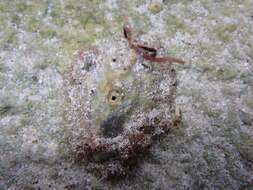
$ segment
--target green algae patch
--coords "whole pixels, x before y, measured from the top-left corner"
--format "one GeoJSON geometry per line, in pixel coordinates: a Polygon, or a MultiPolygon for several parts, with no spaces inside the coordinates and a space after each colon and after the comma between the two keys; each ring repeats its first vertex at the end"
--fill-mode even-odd
{"type": "Polygon", "coordinates": [[[217,78],[220,80],[231,80],[235,79],[237,75],[237,71],[233,70],[235,69],[231,69],[225,68],[227,69],[221,69],[217,71],[217,78]]]}
{"type": "Polygon", "coordinates": [[[17,24],[15,25],[19,25],[21,23],[21,19],[20,16],[19,16],[15,14],[15,15],[12,16],[11,21],[11,22],[17,24]]]}
{"type": "Polygon", "coordinates": [[[214,30],[214,32],[219,40],[225,43],[228,43],[232,41],[232,34],[230,34],[237,30],[237,25],[233,23],[229,23],[227,24],[219,24],[214,30]]]}
{"type": "Polygon", "coordinates": [[[97,39],[101,39],[106,37],[107,35],[108,37],[108,34],[103,25],[99,24],[89,23],[86,25],[85,31],[89,34],[87,38],[87,40],[91,42],[92,43],[96,41],[97,39]]]}
{"type": "Polygon", "coordinates": [[[14,97],[10,95],[9,97],[7,96],[0,96],[0,116],[8,114],[14,114],[16,111],[16,101],[14,97]]]}
{"type": "MultiPolygon", "coordinates": [[[[241,43],[246,44],[248,44],[248,48],[246,48],[245,52],[247,56],[253,60],[253,38],[250,37],[252,37],[251,30],[249,35],[248,32],[241,40],[240,38],[241,43]]],[[[251,71],[253,71],[253,65],[251,65],[251,71]]]]}
{"type": "Polygon", "coordinates": [[[0,2],[0,12],[2,13],[6,11],[7,9],[7,5],[5,4],[2,3],[4,2],[0,2]]]}
{"type": "Polygon", "coordinates": [[[10,2],[12,3],[8,6],[12,8],[13,6],[15,12],[27,15],[34,16],[40,11],[44,15],[46,11],[48,8],[48,3],[47,3],[44,1],[28,1],[22,0],[16,3],[14,2],[16,1],[10,2]]]}
{"type": "Polygon", "coordinates": [[[90,12],[90,10],[87,12],[81,13],[80,16],[77,17],[77,19],[80,23],[83,28],[86,29],[87,25],[90,24],[98,24],[102,25],[105,21],[104,18],[104,14],[103,16],[102,12],[98,12],[94,13],[95,12],[90,12]]]}
{"type": "Polygon", "coordinates": [[[55,36],[56,35],[56,31],[51,27],[50,26],[46,26],[42,28],[42,30],[41,28],[39,32],[42,37],[45,38],[51,38],[55,36]]]}
{"type": "Polygon", "coordinates": [[[202,102],[200,106],[200,108],[204,113],[205,114],[209,117],[217,118],[218,117],[221,115],[221,111],[219,110],[217,110],[211,107],[211,105],[205,102],[202,102]]]}
{"type": "Polygon", "coordinates": [[[19,12],[23,12],[32,10],[32,6],[27,4],[25,1],[21,1],[17,3],[16,6],[16,11],[19,12]]]}
{"type": "MultiPolygon", "coordinates": [[[[178,2],[177,0],[163,0],[163,3],[166,5],[172,5],[178,2]]],[[[189,2],[188,0],[181,0],[180,3],[184,3],[185,4],[189,2]]]]}
{"type": "Polygon", "coordinates": [[[7,20],[5,16],[1,15],[0,16],[0,29],[3,30],[5,29],[7,24],[7,20]]]}
{"type": "Polygon", "coordinates": [[[244,106],[245,104],[248,108],[253,109],[253,96],[246,96],[243,100],[244,106]]]}
{"type": "Polygon", "coordinates": [[[39,62],[35,64],[33,68],[38,69],[44,70],[51,64],[51,60],[47,60],[45,61],[39,62]]]}
{"type": "Polygon", "coordinates": [[[253,141],[252,137],[249,134],[243,133],[241,131],[240,136],[235,142],[235,145],[237,148],[242,158],[243,158],[249,161],[253,161],[253,148],[252,150],[253,145],[253,141]]]}
{"type": "MultiPolygon", "coordinates": [[[[196,47],[201,54],[201,55],[200,59],[203,60],[212,60],[214,56],[221,52],[223,47],[221,46],[220,45],[220,44],[216,42],[208,43],[200,41],[201,42],[197,43],[196,47]]],[[[199,60],[198,62],[200,62],[199,60]]]]}
{"type": "Polygon", "coordinates": [[[148,9],[152,14],[156,14],[160,12],[160,10],[161,12],[163,8],[162,4],[157,2],[158,3],[151,3],[148,7],[148,9]]]}
{"type": "Polygon", "coordinates": [[[134,26],[135,26],[138,33],[143,33],[148,32],[152,25],[149,17],[150,15],[150,13],[149,12],[145,12],[141,13],[135,8],[139,6],[133,1],[122,1],[119,4],[117,9],[112,10],[113,15],[112,16],[113,20],[112,22],[113,28],[112,33],[122,31],[122,26],[123,24],[126,20],[126,18],[130,18],[131,21],[134,26]]]}
{"type": "Polygon", "coordinates": [[[253,77],[252,72],[248,71],[249,72],[241,73],[240,77],[240,81],[241,80],[246,84],[252,84],[253,82],[253,77]]]}
{"type": "Polygon", "coordinates": [[[210,72],[214,70],[215,68],[214,66],[209,63],[207,59],[203,58],[199,60],[196,65],[196,69],[201,71],[204,72],[210,72]]]}
{"type": "Polygon", "coordinates": [[[12,45],[16,45],[17,43],[17,38],[15,29],[11,28],[7,28],[4,30],[4,34],[2,38],[1,36],[0,43],[0,47],[7,47],[12,45]]]}
{"type": "Polygon", "coordinates": [[[233,23],[228,23],[230,24],[226,24],[224,27],[224,30],[232,33],[233,32],[237,29],[237,25],[233,23]]]}
{"type": "Polygon", "coordinates": [[[87,1],[93,5],[95,5],[95,6],[100,4],[103,3],[103,0],[89,0],[87,1]]]}
{"type": "Polygon", "coordinates": [[[26,30],[30,32],[37,32],[39,30],[40,26],[40,21],[37,19],[33,17],[34,18],[30,18],[26,25],[26,30]]]}
{"type": "Polygon", "coordinates": [[[12,105],[8,104],[4,105],[1,105],[0,108],[0,115],[3,115],[9,112],[13,109],[12,105]]]}
{"type": "Polygon", "coordinates": [[[237,76],[238,71],[237,71],[233,68],[227,67],[223,67],[225,68],[219,68],[214,70],[208,74],[208,77],[214,79],[214,80],[218,80],[227,81],[234,80],[237,76]]]}
{"type": "Polygon", "coordinates": [[[146,0],[135,0],[135,2],[134,0],[135,4],[137,7],[145,4],[146,2],[146,0]]]}
{"type": "Polygon", "coordinates": [[[231,104],[233,105],[229,105],[227,113],[226,122],[227,127],[228,127],[231,131],[233,127],[236,128],[241,125],[239,123],[239,122],[237,118],[237,113],[235,105],[231,104]]]}
{"type": "Polygon", "coordinates": [[[1,59],[0,62],[0,72],[4,72],[6,68],[6,67],[2,61],[1,59]]]}
{"type": "Polygon", "coordinates": [[[193,29],[188,26],[187,25],[181,17],[177,16],[173,16],[175,15],[171,16],[168,16],[166,19],[166,26],[167,30],[166,31],[169,36],[172,36],[173,35],[178,31],[185,33],[195,34],[193,33],[195,33],[193,29]]]}
{"type": "Polygon", "coordinates": [[[105,19],[105,16],[103,11],[99,9],[89,1],[86,8],[85,7],[85,11],[74,12],[72,11],[75,7],[72,6],[74,5],[66,5],[65,10],[70,12],[68,13],[72,15],[72,20],[71,24],[66,24],[69,26],[67,31],[63,28],[65,21],[60,17],[60,13],[57,13],[58,17],[57,15],[52,21],[62,28],[59,29],[61,30],[57,30],[57,35],[58,35],[60,39],[62,39],[64,43],[71,43],[75,42],[81,46],[81,44],[85,45],[89,44],[90,45],[95,42],[95,41],[109,36],[110,34],[110,28],[112,28],[105,19]]]}
{"type": "Polygon", "coordinates": [[[62,55],[56,56],[58,57],[48,59],[46,63],[45,64],[37,65],[39,66],[38,68],[43,70],[44,69],[45,69],[50,66],[56,67],[60,73],[62,73],[64,72],[66,68],[68,68],[69,65],[71,61],[72,58],[73,60],[73,53],[74,49],[70,51],[64,50],[64,49],[59,51],[59,52],[64,55],[62,55]]]}

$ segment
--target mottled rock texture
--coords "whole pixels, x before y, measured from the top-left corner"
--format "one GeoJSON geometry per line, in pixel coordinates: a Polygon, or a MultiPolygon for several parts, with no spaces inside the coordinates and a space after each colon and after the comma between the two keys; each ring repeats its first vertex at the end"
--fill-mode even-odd
{"type": "Polygon", "coordinates": [[[251,0],[216,1],[206,0],[179,1],[169,0],[136,0],[130,1],[108,0],[24,1],[2,1],[0,3],[0,189],[141,189],[251,189],[253,181],[252,163],[253,159],[253,118],[253,43],[252,26],[253,4],[251,0]],[[80,50],[101,44],[101,41],[108,39],[122,32],[122,25],[125,17],[129,17],[141,40],[155,46],[161,43],[166,54],[182,58],[188,63],[183,66],[175,65],[178,76],[178,87],[176,101],[182,112],[182,126],[173,129],[167,136],[160,139],[143,158],[143,162],[122,179],[110,182],[105,182],[94,176],[82,165],[72,161],[72,156],[65,137],[66,125],[64,114],[65,106],[64,97],[65,87],[63,77],[80,50]],[[148,40],[140,36],[149,36],[148,40]]]}

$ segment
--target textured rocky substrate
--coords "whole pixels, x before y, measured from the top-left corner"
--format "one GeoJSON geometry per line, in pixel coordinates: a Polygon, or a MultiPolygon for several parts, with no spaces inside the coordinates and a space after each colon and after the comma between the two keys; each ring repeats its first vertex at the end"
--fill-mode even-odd
{"type": "Polygon", "coordinates": [[[65,0],[67,1],[0,1],[0,188],[6,189],[137,189],[251,189],[253,180],[252,168],[253,154],[252,128],[253,106],[253,68],[252,1],[246,0],[221,2],[208,0],[178,1],[147,1],[143,0],[125,1],[110,0],[102,1],[97,0],[91,1],[65,0]],[[143,159],[143,163],[122,180],[109,183],[103,182],[86,171],[85,167],[72,163],[65,139],[64,104],[64,94],[63,75],[74,59],[78,51],[120,32],[126,15],[132,20],[138,33],[148,35],[152,40],[148,43],[155,44],[160,41],[169,55],[183,58],[188,64],[176,67],[179,83],[176,101],[182,112],[182,126],[172,130],[168,136],[160,139],[143,159]]]}

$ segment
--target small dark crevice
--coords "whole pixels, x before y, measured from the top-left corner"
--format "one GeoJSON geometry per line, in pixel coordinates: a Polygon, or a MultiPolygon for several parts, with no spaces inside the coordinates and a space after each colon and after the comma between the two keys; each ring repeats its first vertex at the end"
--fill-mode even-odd
{"type": "Polygon", "coordinates": [[[102,122],[101,126],[102,134],[104,137],[111,138],[115,137],[121,134],[122,134],[123,130],[123,125],[126,119],[126,117],[123,113],[123,115],[119,115],[114,113],[110,115],[109,115],[106,120],[102,122]]]}

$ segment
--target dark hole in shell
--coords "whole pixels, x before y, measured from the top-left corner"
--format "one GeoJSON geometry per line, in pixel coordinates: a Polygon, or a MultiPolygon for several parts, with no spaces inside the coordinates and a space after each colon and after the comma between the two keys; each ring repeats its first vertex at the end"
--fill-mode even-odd
{"type": "Polygon", "coordinates": [[[112,96],[111,99],[112,100],[114,101],[118,98],[116,96],[112,96]]]}

